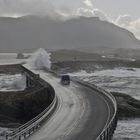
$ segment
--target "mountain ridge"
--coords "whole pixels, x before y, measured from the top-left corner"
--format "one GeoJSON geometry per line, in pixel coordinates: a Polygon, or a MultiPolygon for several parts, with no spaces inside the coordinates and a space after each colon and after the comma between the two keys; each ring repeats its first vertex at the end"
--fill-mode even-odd
{"type": "Polygon", "coordinates": [[[124,48],[140,48],[140,41],[134,37],[133,33],[132,33],[125,29],[119,27],[113,24],[106,21],[102,21],[98,19],[100,18],[94,17],[90,18],[82,17],[71,19],[64,21],[58,20],[54,20],[48,17],[26,16],[18,18],[16,18],[0,17],[0,51],[3,52],[19,52],[30,51],[34,50],[38,48],[55,49],[53,50],[60,49],[71,49],[80,48],[93,47],[124,48]]]}

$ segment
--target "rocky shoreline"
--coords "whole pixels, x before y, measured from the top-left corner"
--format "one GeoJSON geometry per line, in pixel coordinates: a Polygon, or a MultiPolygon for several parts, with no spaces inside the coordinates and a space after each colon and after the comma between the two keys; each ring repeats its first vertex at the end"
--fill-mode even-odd
{"type": "Polygon", "coordinates": [[[119,119],[135,118],[140,118],[140,101],[135,99],[129,95],[122,93],[115,92],[111,92],[112,94],[116,99],[118,107],[118,111],[119,119]]]}
{"type": "MultiPolygon", "coordinates": [[[[66,61],[54,63],[52,67],[53,70],[60,74],[67,73],[71,73],[77,71],[81,69],[86,71],[89,72],[91,71],[94,72],[94,70],[109,69],[107,68],[122,67],[124,66],[127,67],[129,70],[132,69],[132,71],[134,66],[138,68],[139,66],[139,61],[132,62],[128,62],[119,60],[117,61],[85,61],[87,62],[79,61],[75,61],[77,62],[71,61],[66,61]],[[72,67],[73,69],[70,68],[72,67]]],[[[135,99],[129,95],[123,93],[117,92],[111,92],[112,94],[116,99],[118,105],[118,109],[119,119],[139,118],[140,118],[140,101],[135,99]]]]}

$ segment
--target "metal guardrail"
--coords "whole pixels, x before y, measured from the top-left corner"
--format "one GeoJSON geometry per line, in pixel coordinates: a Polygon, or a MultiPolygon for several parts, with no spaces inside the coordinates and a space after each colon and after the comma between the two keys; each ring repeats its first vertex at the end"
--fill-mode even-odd
{"type": "MultiPolygon", "coordinates": [[[[43,87],[37,91],[36,92],[43,90],[43,91],[49,87],[50,87],[51,87],[52,92],[51,99],[52,97],[52,103],[42,112],[37,116],[23,125],[16,129],[12,132],[7,135],[6,135],[5,139],[8,140],[19,140],[26,139],[28,137],[37,130],[46,119],[49,118],[49,117],[53,112],[54,111],[56,106],[57,106],[57,98],[54,90],[49,83],[48,83],[39,77],[37,77],[38,78],[34,80],[38,80],[38,81],[43,87]]],[[[31,77],[36,78],[36,75],[37,74],[35,74],[26,68],[22,66],[21,67],[23,70],[29,74],[31,74],[31,77]]]]}
{"type": "MultiPolygon", "coordinates": [[[[109,98],[112,102],[114,106],[114,114],[112,118],[108,124],[103,130],[100,134],[96,139],[97,140],[111,140],[112,138],[117,125],[118,118],[117,109],[117,103],[115,97],[109,92],[108,92],[102,88],[99,87],[94,84],[88,83],[89,82],[79,81],[77,78],[76,80],[74,77],[70,79],[84,85],[85,87],[85,85],[90,88],[95,90],[103,94],[109,98]]],[[[55,76],[58,77],[60,77],[60,75],[59,75],[54,71],[48,71],[51,73],[55,76]]]]}
{"type": "Polygon", "coordinates": [[[99,91],[99,92],[104,94],[105,95],[109,98],[110,98],[114,106],[114,114],[112,118],[108,124],[107,127],[105,127],[101,134],[98,136],[96,140],[111,140],[111,139],[113,136],[114,132],[116,128],[118,116],[117,115],[117,103],[115,97],[109,92],[108,92],[101,88],[93,84],[90,86],[94,86],[92,87],[94,88],[99,91]]]}
{"type": "Polygon", "coordinates": [[[97,86],[93,84],[86,82],[82,81],[82,82],[74,78],[71,79],[79,83],[95,90],[103,94],[109,98],[112,102],[114,106],[114,114],[112,118],[108,124],[103,130],[100,135],[95,139],[97,140],[111,140],[111,138],[112,138],[117,125],[118,116],[117,115],[117,103],[115,98],[112,94],[97,86]]]}
{"type": "MultiPolygon", "coordinates": [[[[33,133],[40,127],[43,122],[53,111],[56,106],[57,102],[57,98],[55,94],[54,97],[53,101],[48,108],[47,108],[41,113],[30,121],[20,127],[16,129],[11,133],[8,136],[7,134],[6,140],[19,140],[24,139],[29,136],[33,133]]],[[[112,137],[117,124],[117,104],[115,99],[113,95],[110,93],[95,85],[89,83],[81,82],[80,82],[75,79],[73,79],[73,80],[85,85],[88,87],[92,88],[105,95],[111,100],[114,106],[114,114],[112,118],[108,124],[97,138],[96,140],[111,140],[112,137]]],[[[23,67],[26,72],[30,72],[31,75],[35,74],[33,73],[27,69],[23,67]]],[[[56,76],[58,75],[54,72],[50,72],[54,75],[56,76]]],[[[41,84],[43,82],[43,85],[45,85],[41,78],[41,84]]]]}
{"type": "Polygon", "coordinates": [[[40,114],[32,120],[28,122],[24,125],[20,127],[13,132],[11,134],[7,135],[6,140],[18,140],[27,138],[29,136],[37,130],[41,125],[46,118],[47,120],[47,116],[48,118],[49,116],[53,111],[57,103],[57,101],[56,96],[55,98],[51,105],[47,108],[40,114]]]}
{"type": "MultiPolygon", "coordinates": [[[[85,85],[90,88],[95,90],[103,94],[109,98],[112,102],[114,106],[114,114],[112,118],[108,124],[103,130],[100,135],[95,139],[97,140],[111,140],[112,138],[117,125],[118,118],[117,109],[117,103],[115,97],[109,92],[108,92],[102,88],[99,87],[94,84],[93,84],[86,82],[77,80],[79,79],[72,78],[70,79],[84,85],[85,87],[85,85]]],[[[60,77],[60,75],[59,75],[54,71],[49,71],[50,73],[57,77],[60,77]]]]}

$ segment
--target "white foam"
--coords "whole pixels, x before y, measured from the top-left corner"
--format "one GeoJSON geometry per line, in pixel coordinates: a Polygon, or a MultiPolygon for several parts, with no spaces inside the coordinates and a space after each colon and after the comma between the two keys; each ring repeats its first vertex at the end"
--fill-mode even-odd
{"type": "Polygon", "coordinates": [[[0,75],[0,91],[21,91],[25,89],[26,87],[26,80],[25,76],[24,76],[20,74],[17,74],[13,75],[0,75]]]}
{"type": "Polygon", "coordinates": [[[87,76],[85,77],[92,76],[102,76],[100,77],[105,76],[120,77],[140,77],[140,69],[138,68],[129,69],[125,68],[117,68],[113,69],[110,69],[97,71],[90,73],[85,72],[87,71],[81,70],[77,72],[72,73],[69,75],[74,76],[83,76],[81,77],[87,76]]]}
{"type": "Polygon", "coordinates": [[[113,70],[111,69],[99,71],[96,71],[93,76],[106,76],[121,77],[140,77],[140,69],[136,68],[134,68],[130,70],[131,69],[121,68],[118,68],[114,69],[113,70]]]}
{"type": "Polygon", "coordinates": [[[51,69],[51,63],[50,58],[51,54],[46,51],[45,49],[41,48],[39,49],[34,53],[33,53],[29,59],[28,58],[27,62],[25,66],[27,66],[29,68],[38,70],[47,69],[51,69]]]}
{"type": "MultiPolygon", "coordinates": [[[[113,91],[125,93],[134,97],[137,99],[140,99],[140,90],[139,86],[140,82],[140,69],[138,68],[128,68],[120,67],[122,68],[109,69],[105,70],[101,70],[90,73],[88,73],[85,71],[84,70],[80,71],[70,74],[72,76],[76,76],[82,80],[92,83],[104,88],[109,91],[113,91]]],[[[123,120],[118,122],[118,125],[116,130],[114,136],[113,140],[125,140],[123,139],[139,140],[140,138],[140,119],[132,120],[123,120]]]]}
{"type": "Polygon", "coordinates": [[[93,73],[89,73],[84,70],[79,70],[81,71],[70,73],[68,74],[73,77],[75,76],[78,77],[80,76],[85,77],[93,76],[93,73]]]}
{"type": "Polygon", "coordinates": [[[135,119],[133,120],[122,120],[118,122],[118,125],[114,135],[114,139],[112,140],[121,140],[128,139],[139,140],[140,136],[140,121],[139,119],[135,119]]]}

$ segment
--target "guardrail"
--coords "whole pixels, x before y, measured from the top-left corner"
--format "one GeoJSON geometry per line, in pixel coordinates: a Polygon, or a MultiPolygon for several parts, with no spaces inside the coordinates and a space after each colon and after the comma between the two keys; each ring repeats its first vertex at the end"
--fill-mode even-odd
{"type": "MultiPolygon", "coordinates": [[[[53,112],[57,104],[57,98],[54,92],[54,99],[52,94],[52,97],[51,97],[53,100],[49,107],[47,108],[41,113],[30,121],[20,127],[16,129],[11,133],[6,136],[6,140],[18,140],[25,139],[37,130],[41,125],[53,112]]],[[[117,104],[115,99],[113,95],[110,93],[97,86],[96,85],[84,82],[80,82],[80,81],[73,78],[71,79],[77,82],[95,90],[101,93],[102,94],[106,95],[112,102],[114,106],[114,114],[112,118],[104,129],[101,133],[96,139],[97,140],[111,140],[112,137],[114,133],[117,123],[117,104]]],[[[46,87],[48,87],[49,84],[47,83],[43,80],[39,78],[39,80],[40,84],[46,87]]],[[[22,69],[33,76],[34,76],[34,73],[33,73],[29,70],[24,67],[22,67],[22,69]]],[[[59,76],[54,72],[50,72],[56,76],[59,76]]],[[[51,86],[52,90],[54,89],[51,86]]]]}
{"type": "Polygon", "coordinates": [[[72,80],[77,82],[81,84],[97,91],[102,94],[106,95],[112,102],[114,106],[114,114],[112,118],[105,128],[103,130],[100,135],[95,139],[97,140],[111,140],[112,138],[117,125],[118,118],[117,109],[117,103],[115,98],[112,94],[97,86],[93,84],[87,82],[76,80],[78,79],[72,78],[72,80]]]}
{"type": "MultiPolygon", "coordinates": [[[[103,130],[100,134],[96,139],[97,140],[111,140],[112,138],[117,125],[118,118],[117,107],[117,103],[115,97],[109,92],[108,92],[102,88],[99,87],[94,84],[88,83],[89,82],[80,81],[77,79],[73,77],[72,76],[71,80],[79,83],[90,88],[95,90],[100,93],[103,94],[109,98],[112,102],[114,106],[114,114],[111,120],[110,121],[103,130]]],[[[51,73],[55,76],[58,77],[60,77],[60,75],[59,75],[54,71],[48,71],[51,73]]]]}
{"type": "Polygon", "coordinates": [[[37,75],[32,72],[26,68],[22,66],[20,67],[33,78],[42,85],[42,89],[40,89],[37,91],[36,92],[40,91],[42,90],[43,92],[49,88],[51,88],[51,94],[48,96],[50,96],[50,100],[52,101],[50,105],[42,112],[37,116],[28,122],[16,129],[11,133],[7,134],[5,138],[7,140],[20,140],[24,139],[23,140],[30,136],[33,133],[42,125],[45,120],[51,116],[55,109],[57,105],[57,98],[54,90],[52,86],[48,83],[39,77],[39,75],[37,75]]]}
{"type": "MultiPolygon", "coordinates": [[[[115,97],[109,92],[108,92],[102,88],[99,87],[94,84],[88,83],[89,82],[80,81],[77,79],[73,77],[72,79],[71,77],[71,80],[77,82],[81,84],[97,91],[102,94],[103,94],[109,98],[112,102],[114,106],[114,114],[111,120],[110,121],[103,130],[100,134],[96,139],[97,140],[111,140],[112,138],[117,125],[118,118],[117,109],[117,103],[115,97]]],[[[60,77],[60,75],[59,75],[54,71],[48,71],[51,73],[55,76],[58,77],[60,77]]]]}
{"type": "Polygon", "coordinates": [[[115,97],[109,92],[108,92],[105,90],[93,84],[92,85],[95,89],[96,87],[96,91],[97,90],[101,93],[102,93],[108,97],[109,98],[110,98],[114,106],[114,114],[112,118],[108,124],[106,128],[104,128],[104,129],[100,135],[98,136],[96,140],[110,140],[112,138],[117,125],[118,118],[117,109],[117,103],[115,97]]]}

